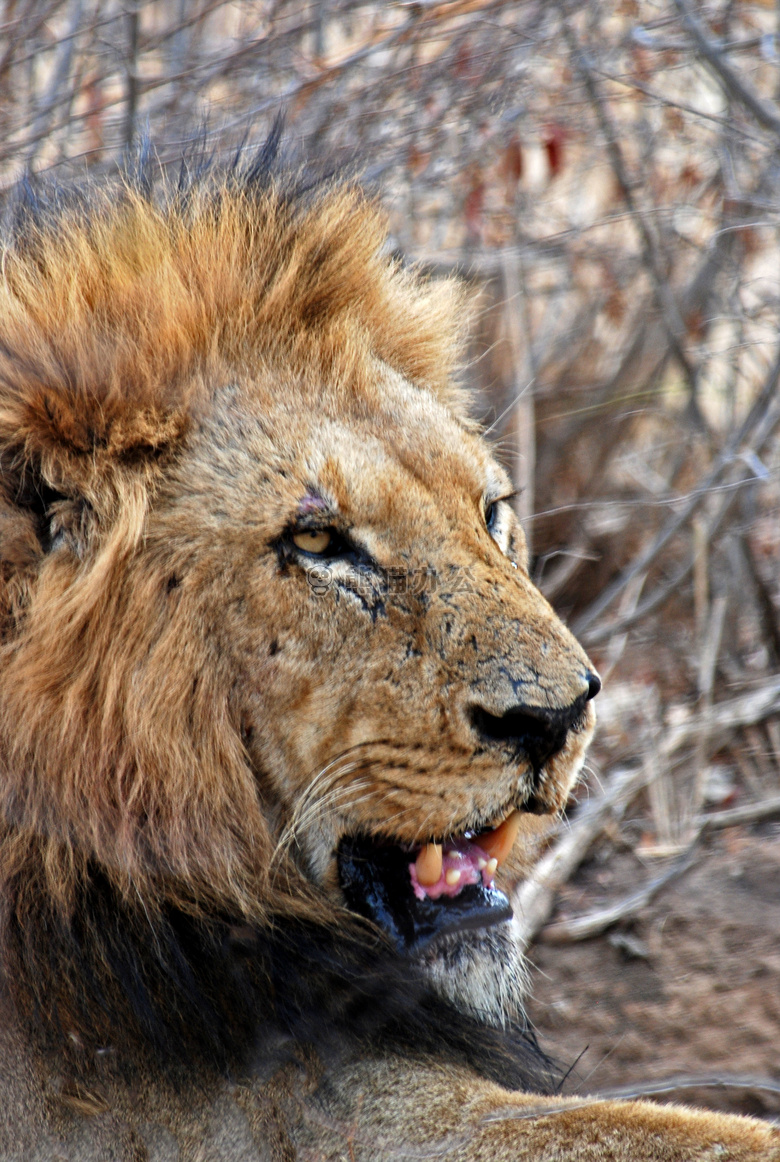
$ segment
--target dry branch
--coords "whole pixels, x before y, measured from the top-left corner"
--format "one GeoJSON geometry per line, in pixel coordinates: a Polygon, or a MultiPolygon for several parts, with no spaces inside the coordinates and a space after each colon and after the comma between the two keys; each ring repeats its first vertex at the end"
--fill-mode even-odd
{"type": "Polygon", "coordinates": [[[748,1094],[767,1094],[776,1095],[780,1094],[780,1083],[770,1078],[721,1074],[687,1074],[644,1083],[639,1083],[606,1089],[598,1093],[601,1098],[619,1100],[633,1100],[645,1097],[658,1097],[688,1090],[696,1090],[712,1088],[740,1090],[748,1094]]]}
{"type": "Polygon", "coordinates": [[[539,938],[543,943],[558,944],[571,943],[598,935],[613,925],[634,915],[650,902],[660,889],[669,883],[680,878],[693,864],[693,854],[688,852],[682,859],[675,860],[672,866],[636,891],[631,893],[613,904],[595,909],[585,914],[547,925],[539,934],[539,938]]]}
{"type": "Polygon", "coordinates": [[[708,37],[701,22],[697,18],[686,0],[675,0],[676,6],[681,15],[682,24],[691,35],[699,51],[709,67],[731,97],[747,109],[759,124],[780,138],[780,116],[768,105],[757,97],[726,63],[723,46],[718,45],[708,37]]]}
{"type": "Polygon", "coordinates": [[[733,826],[740,826],[771,819],[780,816],[780,795],[758,802],[745,804],[738,807],[701,815],[697,818],[696,822],[700,831],[705,832],[722,829],[733,826]]]}
{"type": "Polygon", "coordinates": [[[577,40],[573,25],[567,18],[565,5],[562,5],[564,36],[595,112],[615,177],[626,205],[639,235],[647,268],[651,275],[655,296],[665,325],[668,344],[685,374],[693,405],[697,388],[697,369],[693,366],[685,349],[685,326],[671,287],[671,265],[668,255],[660,253],[659,239],[655,236],[636,196],[637,183],[630,178],[620,143],[620,136],[611,118],[595,72],[589,63],[589,55],[577,40]]]}
{"type": "Polygon", "coordinates": [[[725,484],[729,489],[718,510],[708,523],[706,534],[708,540],[712,540],[733,501],[735,490],[743,483],[755,478],[753,463],[745,453],[750,450],[757,456],[780,422],[780,409],[776,397],[780,373],[780,350],[779,348],[761,391],[737,433],[730,439],[714,465],[697,485],[685,506],[671,517],[649,546],[640,553],[614,582],[610,584],[575,623],[574,630],[591,644],[597,644],[624,630],[659,607],[692,571],[695,559],[692,555],[680,570],[630,614],[609,624],[589,629],[632,579],[649,568],[678,531],[688,523],[706,499],[710,498],[715,490],[725,484]]]}
{"type": "MultiPolygon", "coordinates": [[[[666,870],[635,891],[612,904],[594,909],[584,914],[546,925],[537,936],[544,943],[557,944],[572,943],[599,935],[613,925],[635,915],[652,900],[659,891],[669,883],[679,879],[694,863],[693,851],[689,850],[666,870]]],[[[767,800],[709,814],[698,815],[693,821],[694,833],[699,835],[733,826],[746,825],[780,816],[780,795],[767,800]]]]}
{"type": "MultiPolygon", "coordinates": [[[[609,820],[620,820],[633,799],[655,778],[656,770],[647,758],[640,767],[615,771],[603,793],[591,798],[580,808],[574,821],[568,826],[562,824],[549,849],[513,894],[516,933],[523,946],[528,946],[539,934],[552,913],[557,891],[572,876],[609,820]]],[[[780,710],[780,677],[776,677],[760,689],[716,705],[686,722],[668,729],[659,741],[657,761],[665,765],[683,750],[697,743],[705,730],[709,741],[707,750],[710,755],[738,728],[757,723],[780,710]]],[[[696,822],[706,830],[729,825],[771,816],[776,808],[776,800],[767,803],[747,805],[717,814],[701,816],[696,822]]]]}
{"type": "Polygon", "coordinates": [[[547,921],[553,909],[557,891],[568,880],[587,854],[592,844],[610,819],[620,818],[630,802],[647,784],[653,773],[644,766],[636,770],[623,770],[614,772],[609,785],[602,795],[590,799],[580,810],[572,825],[562,829],[557,839],[513,894],[515,934],[522,946],[527,947],[535,938],[547,921]]]}

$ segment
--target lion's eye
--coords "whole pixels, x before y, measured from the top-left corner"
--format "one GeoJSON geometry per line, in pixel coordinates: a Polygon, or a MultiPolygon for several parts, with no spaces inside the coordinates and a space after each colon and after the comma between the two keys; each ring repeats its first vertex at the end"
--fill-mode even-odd
{"type": "Polygon", "coordinates": [[[487,529],[491,534],[495,531],[498,515],[498,500],[485,504],[484,517],[487,529]]]}
{"type": "Polygon", "coordinates": [[[319,531],[302,531],[293,533],[292,540],[296,547],[302,551],[316,555],[325,555],[333,546],[336,538],[333,532],[329,530],[321,530],[319,531]]]}

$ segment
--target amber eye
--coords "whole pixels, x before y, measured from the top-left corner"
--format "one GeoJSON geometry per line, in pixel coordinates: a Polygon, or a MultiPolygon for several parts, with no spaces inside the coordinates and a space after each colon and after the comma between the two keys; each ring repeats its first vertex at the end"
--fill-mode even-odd
{"type": "Polygon", "coordinates": [[[331,548],[335,535],[329,530],[321,530],[319,531],[302,531],[293,533],[292,540],[296,547],[302,551],[316,555],[323,555],[331,548]]]}

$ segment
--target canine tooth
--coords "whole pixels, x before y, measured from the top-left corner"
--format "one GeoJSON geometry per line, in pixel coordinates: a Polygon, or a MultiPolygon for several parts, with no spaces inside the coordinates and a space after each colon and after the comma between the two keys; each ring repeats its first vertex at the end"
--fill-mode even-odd
{"type": "Polygon", "coordinates": [[[492,877],[495,873],[498,866],[498,862],[496,858],[492,858],[485,864],[485,869],[489,877],[492,877]]]}
{"type": "Polygon", "coordinates": [[[509,854],[518,834],[521,823],[521,812],[516,810],[495,829],[481,834],[478,838],[479,845],[488,856],[497,860],[498,864],[504,863],[509,854]]]}
{"type": "Polygon", "coordinates": [[[461,871],[456,868],[450,868],[445,875],[445,881],[450,887],[455,885],[461,880],[461,871]]]}
{"type": "Polygon", "coordinates": [[[442,871],[442,848],[440,844],[430,843],[424,846],[417,857],[415,863],[417,874],[417,880],[422,887],[430,887],[437,883],[441,877],[442,871]]]}

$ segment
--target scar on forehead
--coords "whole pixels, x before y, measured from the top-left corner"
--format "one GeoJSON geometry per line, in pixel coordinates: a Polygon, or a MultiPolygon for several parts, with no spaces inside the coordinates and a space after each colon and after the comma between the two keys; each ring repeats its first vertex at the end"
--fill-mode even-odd
{"type": "Polygon", "coordinates": [[[311,488],[306,493],[299,502],[298,511],[299,515],[303,516],[314,513],[329,511],[332,507],[315,489],[311,488]]]}

